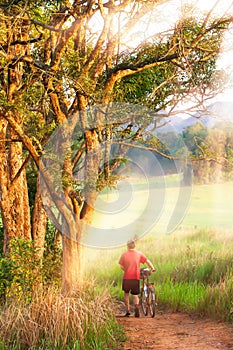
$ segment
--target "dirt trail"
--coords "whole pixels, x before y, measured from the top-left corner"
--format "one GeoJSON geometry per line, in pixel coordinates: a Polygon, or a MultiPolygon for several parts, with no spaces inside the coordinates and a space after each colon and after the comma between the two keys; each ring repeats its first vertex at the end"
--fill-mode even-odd
{"type": "Polygon", "coordinates": [[[127,341],[123,343],[123,348],[126,350],[145,350],[149,349],[160,350],[173,350],[177,349],[182,350],[214,350],[233,349],[233,326],[204,319],[202,319],[182,313],[174,313],[162,312],[156,314],[154,318],[142,316],[136,319],[133,315],[127,318],[121,313],[117,313],[117,320],[124,328],[126,332],[127,341]]]}

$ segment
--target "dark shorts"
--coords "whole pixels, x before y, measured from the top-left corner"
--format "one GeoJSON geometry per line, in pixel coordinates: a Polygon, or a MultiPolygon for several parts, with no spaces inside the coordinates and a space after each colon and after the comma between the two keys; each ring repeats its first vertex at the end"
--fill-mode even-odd
{"type": "Polygon", "coordinates": [[[136,295],[140,294],[140,280],[124,279],[123,278],[122,286],[122,290],[127,293],[131,292],[132,295],[136,295]]]}

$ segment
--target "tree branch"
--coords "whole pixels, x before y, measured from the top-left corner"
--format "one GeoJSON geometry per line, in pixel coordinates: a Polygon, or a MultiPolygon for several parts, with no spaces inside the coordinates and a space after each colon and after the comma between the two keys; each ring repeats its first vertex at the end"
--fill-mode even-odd
{"type": "Polygon", "coordinates": [[[37,38],[35,38],[27,40],[22,41],[20,40],[16,40],[10,43],[10,46],[18,45],[22,45],[25,46],[29,44],[38,42],[42,40],[42,34],[39,34],[41,35],[37,38]]]}
{"type": "Polygon", "coordinates": [[[20,139],[0,139],[0,142],[22,142],[22,140],[20,139]]]}
{"type": "Polygon", "coordinates": [[[176,158],[172,156],[170,156],[164,153],[159,151],[159,150],[152,147],[148,147],[141,145],[136,144],[132,144],[122,141],[114,141],[114,140],[110,142],[113,144],[115,144],[125,146],[129,148],[136,148],[148,151],[152,151],[165,158],[171,160],[178,160],[181,158],[176,158]]]}
{"type": "Polygon", "coordinates": [[[54,27],[38,21],[36,20],[31,19],[31,22],[36,25],[37,25],[54,32],[61,33],[65,32],[66,30],[54,27]]]}

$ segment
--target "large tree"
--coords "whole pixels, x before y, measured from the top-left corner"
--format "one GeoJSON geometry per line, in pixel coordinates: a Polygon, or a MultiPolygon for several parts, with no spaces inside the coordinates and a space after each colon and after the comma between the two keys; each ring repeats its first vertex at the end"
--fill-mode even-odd
{"type": "Polygon", "coordinates": [[[110,186],[116,179],[116,168],[120,166],[130,146],[129,142],[139,141],[148,131],[148,126],[157,127],[157,112],[170,107],[171,116],[174,108],[181,100],[191,95],[200,103],[211,97],[218,87],[212,84],[222,37],[232,19],[225,16],[217,19],[212,17],[211,11],[204,17],[186,16],[173,25],[171,29],[162,34],[148,32],[148,39],[140,44],[128,46],[127,37],[136,26],[146,22],[154,26],[158,5],[170,1],[110,0],[85,0],[27,1],[14,0],[7,3],[1,3],[0,81],[1,85],[0,134],[1,213],[4,225],[6,252],[10,238],[21,236],[32,238],[38,237],[42,246],[46,217],[43,206],[63,235],[63,289],[68,291],[77,286],[81,271],[81,250],[80,240],[92,220],[96,199],[99,191],[106,186],[110,186]],[[26,165],[31,157],[40,170],[38,192],[35,200],[33,225],[31,230],[25,171],[26,165]],[[62,124],[51,141],[44,152],[44,146],[52,130],[62,124]],[[133,108],[125,103],[137,104],[150,109],[133,108]],[[42,206],[41,191],[45,199],[42,206]],[[115,157],[109,156],[115,149],[115,157]]]}

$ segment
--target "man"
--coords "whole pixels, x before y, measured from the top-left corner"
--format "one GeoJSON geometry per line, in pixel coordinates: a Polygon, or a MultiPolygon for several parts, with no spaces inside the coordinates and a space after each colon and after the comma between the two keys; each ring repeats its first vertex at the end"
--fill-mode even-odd
{"type": "Polygon", "coordinates": [[[119,263],[124,272],[122,284],[122,289],[124,292],[124,300],[126,308],[126,312],[125,316],[128,317],[130,316],[130,308],[129,293],[133,294],[133,301],[134,305],[135,317],[139,317],[139,304],[140,284],[140,264],[147,264],[152,271],[156,271],[153,265],[149,259],[147,259],[145,255],[135,249],[135,241],[130,239],[127,244],[128,251],[123,253],[119,259],[119,263]]]}

